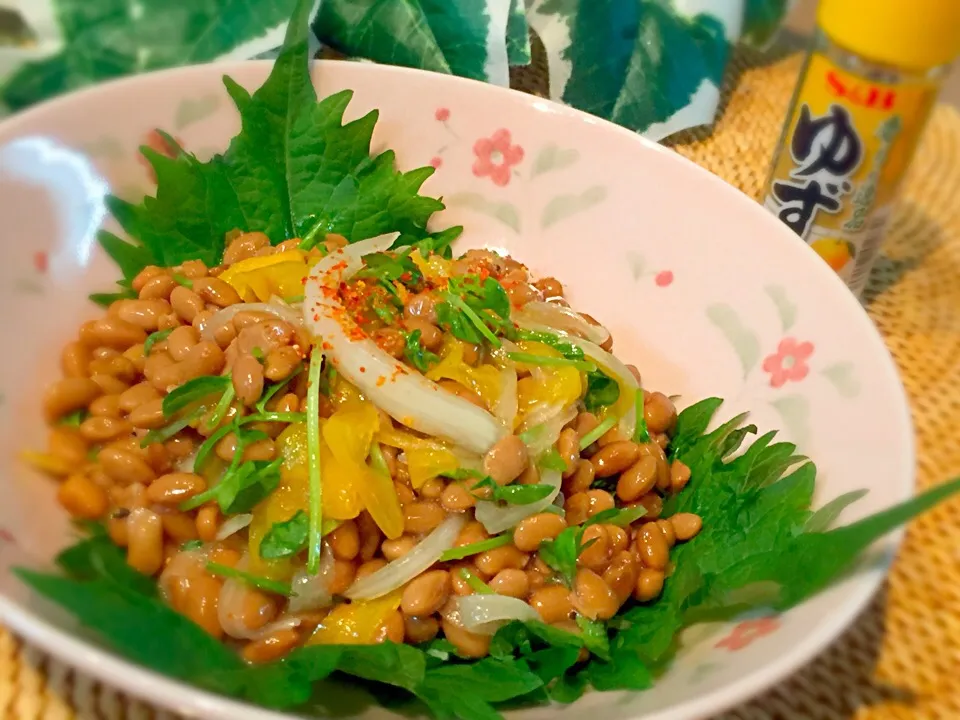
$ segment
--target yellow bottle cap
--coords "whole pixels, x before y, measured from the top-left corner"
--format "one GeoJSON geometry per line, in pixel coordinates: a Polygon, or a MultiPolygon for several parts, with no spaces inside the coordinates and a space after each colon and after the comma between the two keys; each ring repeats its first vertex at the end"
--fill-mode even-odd
{"type": "Polygon", "coordinates": [[[842,47],[875,62],[916,70],[927,69],[950,62],[960,53],[960,0],[829,0],[821,0],[818,11],[818,23],[828,37],[842,47]]]}

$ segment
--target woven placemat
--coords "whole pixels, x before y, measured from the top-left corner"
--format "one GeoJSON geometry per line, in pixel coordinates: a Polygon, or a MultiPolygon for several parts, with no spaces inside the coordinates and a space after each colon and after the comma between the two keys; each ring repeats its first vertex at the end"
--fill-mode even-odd
{"type": "MultiPolygon", "coordinates": [[[[836,644],[799,673],[755,701],[723,715],[720,720],[960,720],[960,500],[942,505],[912,525],[888,581],[867,611],[836,644]]],[[[913,407],[919,453],[919,486],[926,487],[960,474],[960,211],[960,113],[949,107],[937,108],[910,175],[879,266],[868,291],[869,308],[897,361],[913,407]]],[[[713,133],[691,133],[672,142],[675,149],[757,199],[801,63],[797,56],[762,67],[748,69],[762,58],[741,53],[728,74],[723,113],[713,133]]],[[[171,718],[85,678],[20,642],[0,627],[0,718],[22,720],[158,719],[171,718]]],[[[524,89],[543,92],[537,80],[522,76],[513,78],[524,89]]]]}

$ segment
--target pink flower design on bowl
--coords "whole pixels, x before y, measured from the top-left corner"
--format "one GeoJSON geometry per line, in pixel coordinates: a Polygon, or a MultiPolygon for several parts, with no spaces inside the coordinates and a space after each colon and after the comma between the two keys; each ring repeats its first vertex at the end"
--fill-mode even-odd
{"type": "Polygon", "coordinates": [[[435,110],[435,119],[440,122],[446,122],[449,118],[451,114],[450,110],[445,107],[440,107],[435,110]]]}
{"type": "Polygon", "coordinates": [[[762,367],[764,371],[770,374],[770,385],[775,388],[780,388],[789,381],[799,382],[805,378],[809,372],[808,360],[814,352],[814,344],[807,341],[801,342],[791,337],[786,337],[779,343],[777,351],[764,359],[762,367]]]}
{"type": "Polygon", "coordinates": [[[482,177],[489,176],[494,184],[502,187],[507,185],[510,181],[512,167],[523,161],[524,151],[521,146],[511,144],[511,135],[509,130],[501,128],[494,133],[490,138],[481,138],[476,141],[473,148],[476,158],[472,170],[475,177],[482,177]]]}
{"type": "Polygon", "coordinates": [[[654,281],[657,286],[665,288],[671,285],[675,279],[672,271],[668,270],[664,270],[657,273],[654,278],[654,281]]]}
{"type": "Polygon", "coordinates": [[[776,631],[780,626],[780,621],[775,617],[762,617],[743,621],[737,624],[728,635],[717,643],[714,647],[725,649],[731,652],[735,652],[744,649],[757,640],[776,631]]]}

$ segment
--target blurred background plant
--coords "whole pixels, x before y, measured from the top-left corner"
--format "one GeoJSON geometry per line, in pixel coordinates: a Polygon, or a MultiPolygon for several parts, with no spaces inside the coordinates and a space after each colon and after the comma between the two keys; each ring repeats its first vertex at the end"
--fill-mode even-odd
{"type": "MultiPolygon", "coordinates": [[[[536,63],[548,81],[541,93],[658,139],[682,129],[711,123],[719,102],[719,85],[734,43],[764,44],[782,23],[789,0],[324,0],[317,5],[312,26],[319,43],[348,56],[454,74],[507,86],[512,68],[536,63]]],[[[134,73],[215,60],[266,57],[279,45],[294,0],[0,0],[0,105],[12,112],[79,87],[134,73]]]]}

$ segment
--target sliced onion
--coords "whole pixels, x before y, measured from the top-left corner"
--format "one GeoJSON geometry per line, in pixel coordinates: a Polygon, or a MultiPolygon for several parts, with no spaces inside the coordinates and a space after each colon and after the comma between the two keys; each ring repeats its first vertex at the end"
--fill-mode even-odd
{"type": "Polygon", "coordinates": [[[453,546],[466,520],[464,515],[452,514],[409,552],[378,570],[358,580],[346,591],[345,596],[352,600],[369,600],[383,596],[402,586],[428,569],[437,562],[442,554],[453,546]]]}
{"type": "Polygon", "coordinates": [[[542,409],[538,408],[531,413],[521,427],[519,431],[533,430],[532,436],[527,445],[529,455],[535,458],[547,451],[555,445],[564,427],[577,416],[577,410],[575,405],[564,407],[560,405],[545,405],[542,409]]]}
{"type": "Polygon", "coordinates": [[[255,639],[259,639],[267,637],[278,631],[296,628],[302,624],[302,619],[298,617],[288,615],[266,625],[256,633],[255,639]]]}
{"type": "Polygon", "coordinates": [[[195,461],[197,455],[197,451],[196,449],[188,455],[182,458],[175,463],[175,467],[178,472],[193,473],[195,461]]]}
{"type": "Polygon", "coordinates": [[[308,611],[329,607],[333,602],[332,595],[329,590],[335,567],[335,559],[329,543],[325,543],[320,559],[319,569],[316,574],[310,574],[304,569],[299,570],[294,576],[291,582],[291,595],[288,605],[288,611],[296,613],[308,611]]]}
{"type": "Polygon", "coordinates": [[[158,579],[158,589],[162,598],[167,604],[171,604],[172,589],[174,585],[182,580],[189,581],[189,578],[194,577],[203,571],[206,566],[211,548],[211,544],[205,544],[199,548],[188,550],[182,550],[174,555],[164,569],[158,579]]]}
{"type": "Polygon", "coordinates": [[[362,257],[371,253],[388,250],[397,234],[390,234],[352,244],[329,254],[316,265],[307,277],[303,309],[304,321],[315,336],[320,337],[329,345],[328,356],[338,371],[377,406],[399,422],[427,435],[447,439],[475,453],[483,454],[508,432],[491,414],[464,399],[443,390],[436,384],[391,357],[359,331],[335,297],[340,283],[362,268],[362,257]]]}
{"type": "Polygon", "coordinates": [[[500,380],[500,391],[499,396],[493,408],[495,416],[507,430],[512,431],[518,412],[518,380],[516,370],[511,367],[506,367],[499,370],[500,380]]]}
{"type": "Polygon", "coordinates": [[[228,519],[221,525],[216,534],[215,540],[223,540],[248,526],[252,521],[253,515],[249,513],[234,515],[228,519]]]}
{"type": "Polygon", "coordinates": [[[491,356],[500,373],[500,391],[497,401],[492,409],[495,416],[508,431],[512,432],[518,413],[518,378],[516,370],[516,364],[507,357],[507,353],[519,350],[518,346],[504,338],[500,348],[496,348],[491,351],[491,356]]]}
{"type": "MultiPolygon", "coordinates": [[[[258,637],[262,630],[262,624],[255,629],[248,627],[244,621],[248,614],[251,605],[247,601],[248,596],[252,591],[244,581],[237,578],[230,577],[225,579],[218,598],[217,609],[218,620],[225,633],[232,638],[252,640],[258,637]]],[[[247,558],[245,554],[237,565],[237,569],[245,571],[247,564],[247,558]]],[[[270,607],[265,604],[259,609],[263,613],[271,612],[270,607]]]]}
{"type": "Polygon", "coordinates": [[[270,313],[284,320],[297,328],[302,327],[303,321],[300,311],[282,302],[269,302],[265,303],[238,303],[224,308],[216,312],[204,323],[199,328],[202,339],[213,340],[217,331],[232,320],[237,313],[250,311],[270,313]]]}
{"type": "Polygon", "coordinates": [[[621,388],[621,398],[618,403],[623,403],[623,410],[619,426],[621,433],[627,437],[632,437],[636,426],[636,416],[633,410],[636,392],[640,387],[634,375],[623,362],[591,341],[576,336],[539,323],[518,320],[518,325],[527,330],[551,332],[558,335],[561,339],[579,347],[585,355],[596,362],[607,373],[616,379],[621,388]]]}
{"type": "Polygon", "coordinates": [[[472,632],[483,635],[492,635],[502,626],[512,621],[538,621],[542,619],[538,612],[526,602],[516,598],[498,594],[474,594],[458,598],[459,621],[462,627],[472,632]]]}
{"type": "Polygon", "coordinates": [[[609,331],[604,327],[590,323],[578,313],[570,308],[559,304],[537,301],[531,301],[513,314],[513,320],[523,327],[525,322],[535,323],[544,326],[554,331],[561,331],[574,334],[600,345],[606,342],[610,337],[609,331]]]}
{"type": "Polygon", "coordinates": [[[562,477],[559,471],[547,469],[543,469],[540,478],[540,483],[550,485],[555,488],[550,494],[534,503],[523,505],[510,505],[500,506],[495,503],[484,501],[477,502],[475,516],[490,535],[497,534],[514,527],[527,517],[544,511],[551,505],[560,491],[562,477]]]}

